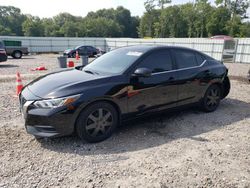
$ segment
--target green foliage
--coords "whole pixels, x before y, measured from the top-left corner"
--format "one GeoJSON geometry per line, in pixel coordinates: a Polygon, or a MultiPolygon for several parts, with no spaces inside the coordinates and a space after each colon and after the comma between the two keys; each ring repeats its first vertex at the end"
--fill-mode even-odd
{"type": "Polygon", "coordinates": [[[57,37],[86,37],[84,36],[93,37],[138,37],[137,26],[138,28],[140,20],[139,17],[133,17],[128,9],[126,9],[120,6],[115,9],[103,9],[96,12],[91,12],[85,17],[77,17],[72,15],[68,13],[61,13],[56,16],[52,18],[46,18],[42,19],[29,15],[22,15],[20,9],[14,7],[8,6],[0,6],[0,35],[36,36],[57,37]]]}
{"type": "Polygon", "coordinates": [[[206,26],[208,34],[208,36],[221,35],[227,35],[228,33],[228,31],[226,27],[228,22],[230,21],[230,12],[227,8],[223,7],[218,7],[220,8],[214,8],[212,11],[211,15],[210,15],[206,26]]]}
{"type": "Polygon", "coordinates": [[[242,24],[240,28],[240,37],[245,37],[250,38],[250,22],[245,22],[247,23],[242,24]]]}
{"type": "MultiPolygon", "coordinates": [[[[246,11],[249,6],[249,0],[216,0],[217,7],[211,6],[208,0],[197,0],[193,3],[187,3],[182,5],[166,7],[157,5],[158,0],[145,0],[145,7],[146,11],[142,17],[139,27],[139,36],[142,37],[148,36],[149,37],[209,37],[215,35],[230,35],[234,37],[241,36],[248,36],[248,32],[249,26],[247,23],[243,23],[243,20],[246,16],[246,11]],[[154,14],[153,15],[154,11],[159,11],[158,14],[154,14]],[[160,10],[155,8],[160,7],[160,10]]],[[[165,4],[171,1],[163,1],[165,4]]]]}
{"type": "Polygon", "coordinates": [[[157,27],[158,18],[160,17],[161,12],[158,10],[153,9],[152,11],[148,12],[147,12],[142,16],[139,27],[138,28],[139,36],[142,37],[155,37],[154,32],[157,29],[154,27],[157,27]]]}
{"type": "Polygon", "coordinates": [[[12,6],[0,6],[0,35],[17,35],[22,36],[23,34],[22,28],[22,24],[26,18],[26,16],[22,14],[21,13],[20,9],[12,6]]]}
{"type": "Polygon", "coordinates": [[[211,5],[208,0],[195,0],[194,3],[188,3],[180,5],[170,6],[171,0],[145,0],[144,4],[146,11],[141,18],[132,16],[129,10],[121,6],[116,8],[102,9],[95,12],[89,12],[86,17],[80,17],[74,16],[68,13],[61,13],[52,18],[41,18],[22,14],[20,9],[12,6],[0,6],[0,35],[35,36],[58,37],[131,37],[135,38],[140,37],[209,37],[215,35],[229,35],[235,37],[250,37],[250,22],[243,22],[246,15],[246,11],[249,6],[250,0],[216,0],[217,7],[211,5]]]}
{"type": "Polygon", "coordinates": [[[43,36],[44,32],[44,28],[42,22],[39,17],[33,17],[35,16],[28,15],[26,20],[24,21],[22,25],[24,34],[26,36],[43,36]]]}

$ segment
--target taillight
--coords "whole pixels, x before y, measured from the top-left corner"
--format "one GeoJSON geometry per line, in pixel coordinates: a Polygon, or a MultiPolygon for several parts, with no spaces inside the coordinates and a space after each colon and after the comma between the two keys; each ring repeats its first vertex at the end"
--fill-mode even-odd
{"type": "Polygon", "coordinates": [[[1,50],[0,53],[1,54],[5,54],[6,56],[6,51],[5,50],[1,50]]]}

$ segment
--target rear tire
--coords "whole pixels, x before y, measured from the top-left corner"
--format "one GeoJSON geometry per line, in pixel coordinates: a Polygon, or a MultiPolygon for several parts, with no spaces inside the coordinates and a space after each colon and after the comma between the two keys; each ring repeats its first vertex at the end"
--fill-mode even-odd
{"type": "Polygon", "coordinates": [[[23,54],[21,53],[23,52],[16,50],[18,51],[14,51],[12,54],[12,57],[15,59],[21,59],[23,54]]]}
{"type": "Polygon", "coordinates": [[[93,143],[102,141],[108,138],[112,135],[116,128],[118,124],[118,114],[115,108],[110,104],[106,102],[98,102],[89,106],[81,112],[77,121],[76,126],[76,131],[79,137],[85,141],[93,143]]]}
{"type": "Polygon", "coordinates": [[[218,107],[220,103],[222,91],[220,87],[219,86],[214,84],[215,85],[211,85],[207,90],[202,100],[201,105],[202,109],[206,112],[211,112],[215,111],[218,107]]]}

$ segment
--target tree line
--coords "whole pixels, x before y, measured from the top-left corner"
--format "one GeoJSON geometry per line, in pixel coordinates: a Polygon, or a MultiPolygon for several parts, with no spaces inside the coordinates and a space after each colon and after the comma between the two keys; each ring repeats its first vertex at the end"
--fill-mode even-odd
{"type": "Polygon", "coordinates": [[[23,14],[19,8],[11,6],[0,6],[0,35],[19,36],[60,37],[130,37],[134,38],[141,37],[152,37],[156,38],[177,37],[209,37],[215,35],[229,35],[235,37],[250,37],[250,22],[246,21],[247,15],[246,13],[250,3],[250,0],[215,0],[216,6],[212,6],[207,0],[197,0],[193,3],[188,3],[180,5],[176,5],[170,6],[171,0],[146,0],[144,4],[146,11],[141,17],[135,16],[131,16],[131,12],[127,9],[121,6],[116,8],[102,9],[95,12],[89,12],[86,17],[74,16],[68,13],[61,13],[52,18],[40,18],[35,16],[23,14]]]}
{"type": "Polygon", "coordinates": [[[146,36],[159,38],[172,37],[207,37],[217,35],[229,35],[235,37],[250,37],[250,22],[243,22],[247,17],[247,9],[249,6],[250,0],[216,0],[215,2],[217,6],[213,6],[206,0],[197,0],[193,3],[188,3],[180,5],[169,6],[165,7],[167,5],[172,2],[169,0],[147,0],[145,3],[146,13],[142,17],[140,21],[139,29],[138,29],[140,37],[146,37],[146,36]]]}

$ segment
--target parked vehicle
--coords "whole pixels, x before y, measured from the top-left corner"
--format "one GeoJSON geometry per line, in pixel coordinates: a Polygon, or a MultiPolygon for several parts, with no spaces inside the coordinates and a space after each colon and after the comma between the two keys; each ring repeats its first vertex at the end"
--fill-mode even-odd
{"type": "Polygon", "coordinates": [[[22,42],[20,41],[15,41],[7,40],[2,41],[4,42],[5,46],[6,52],[8,56],[12,56],[14,59],[18,59],[22,58],[23,55],[27,55],[29,52],[28,53],[28,48],[22,46],[22,42]]]}
{"type": "Polygon", "coordinates": [[[0,62],[4,62],[7,61],[7,55],[5,50],[5,46],[4,46],[3,42],[0,41],[0,62]]]}
{"type": "Polygon", "coordinates": [[[88,46],[84,45],[86,46],[79,46],[74,49],[71,49],[65,50],[63,54],[69,58],[75,58],[76,56],[76,51],[78,51],[79,55],[82,56],[87,54],[87,56],[92,57],[94,57],[96,55],[101,55],[107,52],[105,52],[105,51],[99,48],[96,48],[92,46],[88,46]]]}
{"type": "Polygon", "coordinates": [[[159,46],[155,47],[151,46],[132,46],[117,49],[107,53],[96,59],[90,64],[73,69],[52,73],[36,79],[24,88],[19,97],[21,110],[24,115],[25,121],[25,125],[27,132],[37,137],[52,137],[65,135],[69,135],[76,131],[79,137],[89,142],[99,142],[111,136],[121,121],[136,117],[143,115],[192,104],[199,104],[204,111],[209,112],[215,111],[220,104],[220,100],[226,97],[230,90],[230,82],[228,76],[228,70],[223,64],[209,56],[195,50],[181,47],[159,46]]]}

